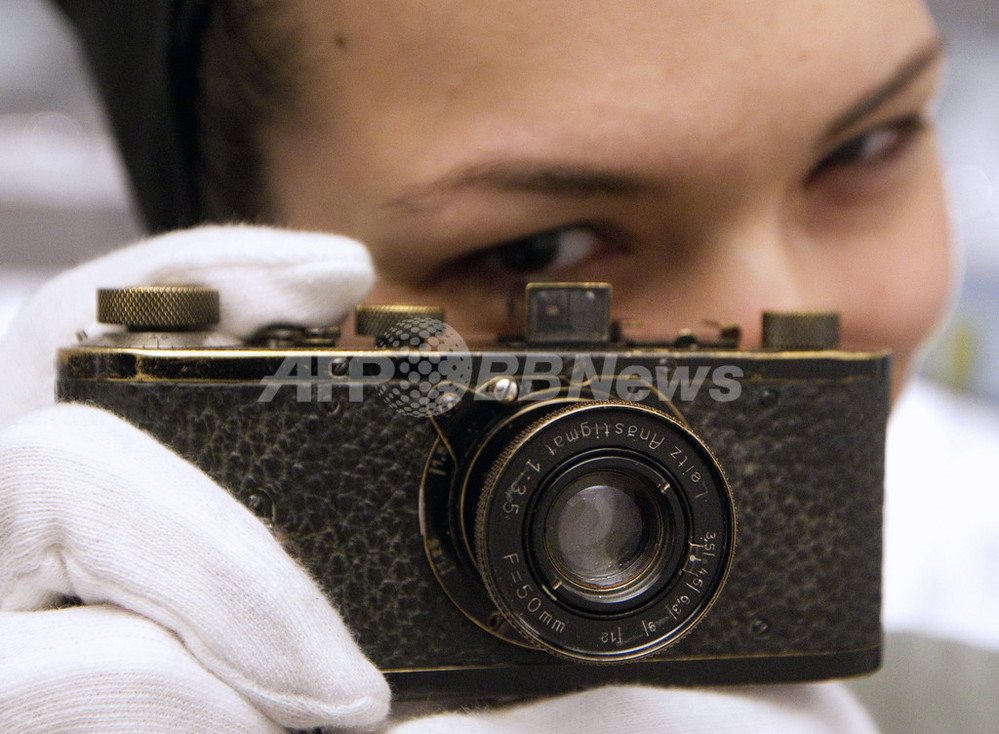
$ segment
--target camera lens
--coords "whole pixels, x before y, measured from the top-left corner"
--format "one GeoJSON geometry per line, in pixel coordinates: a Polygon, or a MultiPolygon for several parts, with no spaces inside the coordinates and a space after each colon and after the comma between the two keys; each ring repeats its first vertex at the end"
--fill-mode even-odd
{"type": "MultiPolygon", "coordinates": [[[[583,402],[553,410],[511,439],[495,457],[475,499],[474,562],[492,600],[509,624],[534,645],[577,661],[612,662],[645,656],[682,637],[709,608],[722,584],[732,556],[734,527],[732,502],[724,476],[702,441],[671,417],[640,404],[583,402]]],[[[466,488],[480,484],[466,476],[466,488]]]]}
{"type": "Polygon", "coordinates": [[[662,532],[655,518],[647,518],[648,508],[641,506],[641,489],[634,487],[632,478],[612,472],[595,472],[577,479],[559,494],[545,520],[545,545],[550,558],[562,575],[575,584],[600,590],[616,588],[634,579],[648,563],[649,548],[662,532]]]}
{"type": "Polygon", "coordinates": [[[535,504],[530,513],[528,548],[530,563],[550,593],[569,608],[601,614],[612,614],[639,606],[648,601],[671,577],[682,555],[677,539],[684,534],[686,526],[681,506],[672,493],[659,491],[671,483],[666,471],[637,452],[616,447],[597,447],[571,457],[537,486],[535,504]]]}

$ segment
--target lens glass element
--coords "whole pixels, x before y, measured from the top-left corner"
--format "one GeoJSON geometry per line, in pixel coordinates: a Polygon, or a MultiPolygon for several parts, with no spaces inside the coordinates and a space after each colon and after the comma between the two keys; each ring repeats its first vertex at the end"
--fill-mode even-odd
{"type": "Polygon", "coordinates": [[[608,590],[629,582],[642,572],[649,562],[649,552],[663,532],[657,512],[652,512],[642,487],[633,478],[619,472],[597,471],[579,477],[565,487],[549,508],[545,524],[545,543],[549,557],[561,574],[572,583],[593,589],[608,590]]]}

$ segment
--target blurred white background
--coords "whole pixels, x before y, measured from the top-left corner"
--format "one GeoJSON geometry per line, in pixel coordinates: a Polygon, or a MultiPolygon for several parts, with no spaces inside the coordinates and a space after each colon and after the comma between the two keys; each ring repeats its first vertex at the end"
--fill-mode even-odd
{"type": "Polygon", "coordinates": [[[930,0],[930,4],[936,14],[947,44],[949,68],[938,117],[949,188],[951,192],[954,228],[966,258],[961,297],[948,328],[936,345],[937,349],[928,360],[924,371],[953,385],[981,393],[999,401],[999,2],[995,0],[930,0]]]}
{"type": "MultiPolygon", "coordinates": [[[[947,80],[938,115],[955,229],[966,267],[951,317],[927,353],[921,380],[899,405],[890,434],[886,526],[885,618],[888,628],[999,651],[999,423],[999,0],[929,0],[946,40],[949,60],[947,80]]],[[[45,0],[0,0],[0,332],[26,294],[50,274],[138,237],[140,229],[130,203],[126,179],[68,26],[45,0]]],[[[900,711],[879,714],[888,731],[996,731],[999,710],[995,694],[999,679],[999,657],[969,657],[965,647],[907,647],[892,654],[890,643],[887,675],[876,676],[864,690],[869,701],[881,696],[908,703],[900,711]],[[929,685],[949,692],[947,702],[911,688],[929,685]]]]}

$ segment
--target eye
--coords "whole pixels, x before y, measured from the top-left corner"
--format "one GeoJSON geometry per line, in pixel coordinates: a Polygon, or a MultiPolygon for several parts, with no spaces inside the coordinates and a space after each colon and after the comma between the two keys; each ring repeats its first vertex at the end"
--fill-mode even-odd
{"type": "Polygon", "coordinates": [[[519,238],[488,249],[475,256],[486,269],[522,275],[529,275],[544,272],[556,272],[568,269],[584,262],[595,255],[604,245],[601,236],[590,227],[576,225],[519,238]]]}
{"type": "Polygon", "coordinates": [[[851,167],[872,168],[888,163],[902,155],[920,133],[929,125],[922,115],[909,115],[872,128],[836,148],[822,159],[809,175],[808,183],[824,174],[832,171],[851,167]]]}

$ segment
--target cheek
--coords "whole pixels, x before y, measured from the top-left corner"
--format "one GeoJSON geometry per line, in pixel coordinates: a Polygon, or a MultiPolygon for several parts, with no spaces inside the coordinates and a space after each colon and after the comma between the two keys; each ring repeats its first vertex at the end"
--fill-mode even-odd
{"type": "Polygon", "coordinates": [[[953,255],[944,197],[938,181],[934,181],[914,203],[901,228],[886,234],[870,246],[866,254],[857,254],[844,267],[844,276],[838,285],[840,293],[838,301],[843,304],[843,337],[845,345],[869,348],[890,348],[894,354],[894,392],[896,396],[912,370],[914,358],[925,340],[943,316],[953,284],[953,255]]]}

